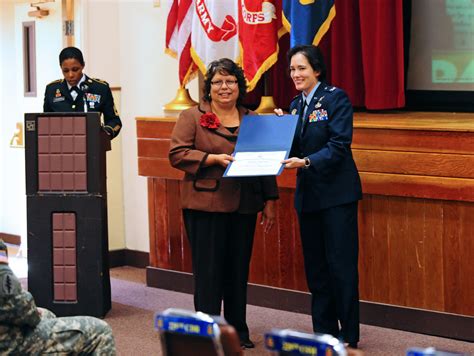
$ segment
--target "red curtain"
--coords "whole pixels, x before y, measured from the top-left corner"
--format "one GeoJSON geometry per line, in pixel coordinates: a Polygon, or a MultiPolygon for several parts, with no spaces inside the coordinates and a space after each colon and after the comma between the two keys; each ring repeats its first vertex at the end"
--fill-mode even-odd
{"type": "MultiPolygon", "coordinates": [[[[370,0],[336,0],[336,16],[331,25],[330,29],[321,41],[320,46],[323,51],[328,69],[328,81],[333,85],[340,87],[346,91],[355,107],[364,107],[370,110],[376,110],[400,108],[405,106],[404,81],[403,12],[403,0],[378,1],[370,0]]],[[[266,74],[268,78],[267,92],[273,96],[278,107],[287,108],[291,100],[297,93],[288,74],[288,63],[285,56],[289,46],[289,36],[285,35],[279,41],[280,48],[279,59],[275,66],[266,74]]],[[[245,103],[258,105],[261,96],[264,92],[264,83],[262,79],[255,90],[248,95],[245,103]]]]}

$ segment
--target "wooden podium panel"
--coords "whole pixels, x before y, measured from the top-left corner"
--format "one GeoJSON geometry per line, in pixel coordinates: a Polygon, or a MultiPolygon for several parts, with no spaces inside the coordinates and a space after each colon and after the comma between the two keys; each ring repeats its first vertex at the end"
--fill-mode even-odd
{"type": "Polygon", "coordinates": [[[101,127],[100,113],[38,113],[25,115],[25,137],[28,249],[28,287],[38,306],[48,308],[58,316],[85,315],[103,317],[111,309],[111,297],[108,258],[107,204],[106,181],[106,150],[110,149],[110,140],[101,127]]]}
{"type": "Polygon", "coordinates": [[[37,121],[38,131],[38,191],[43,192],[66,191],[83,192],[87,192],[87,173],[86,160],[87,156],[86,147],[86,116],[81,117],[43,117],[37,121]]]}
{"type": "MultiPolygon", "coordinates": [[[[356,113],[354,123],[353,154],[361,176],[364,196],[359,205],[359,260],[361,311],[362,322],[414,331],[473,340],[474,336],[467,329],[474,324],[474,199],[474,118],[471,114],[398,112],[387,114],[356,113]],[[420,318],[417,307],[425,312],[420,318]],[[454,322],[449,313],[456,314],[454,322]]],[[[177,279],[184,272],[191,272],[191,258],[182,222],[179,196],[182,173],[169,165],[168,158],[169,141],[175,118],[137,118],[138,152],[139,175],[148,177],[148,193],[150,240],[150,265],[148,277],[153,277],[153,272],[173,271],[177,279]]],[[[277,178],[281,197],[277,204],[277,224],[269,234],[264,234],[257,225],[250,272],[250,282],[282,292],[293,291],[296,297],[307,291],[304,272],[298,223],[293,207],[295,171],[285,171],[277,178]]],[[[279,308],[278,303],[287,305],[285,297],[280,301],[258,300],[257,304],[279,308]]],[[[309,312],[309,300],[305,299],[306,306],[295,306],[293,310],[309,312]]],[[[150,285],[157,279],[149,278],[150,285]]]]}
{"type": "Polygon", "coordinates": [[[111,307],[111,294],[108,261],[107,218],[106,202],[102,197],[87,195],[79,197],[67,197],[47,195],[49,196],[27,196],[28,218],[27,224],[28,234],[28,288],[34,297],[37,305],[49,309],[59,316],[85,315],[104,317],[111,307]],[[54,218],[58,215],[73,215],[75,221],[74,244],[61,244],[55,239],[58,229],[54,218]]]}

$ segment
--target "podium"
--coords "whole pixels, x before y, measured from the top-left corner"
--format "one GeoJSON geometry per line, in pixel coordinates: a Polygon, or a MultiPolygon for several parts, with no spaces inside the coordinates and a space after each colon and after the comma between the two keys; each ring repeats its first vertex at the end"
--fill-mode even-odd
{"type": "Polygon", "coordinates": [[[111,295],[108,262],[107,201],[106,184],[106,151],[110,149],[110,138],[101,128],[100,113],[33,113],[25,114],[25,146],[27,214],[28,268],[28,288],[34,297],[37,305],[49,309],[59,316],[84,315],[103,317],[111,309],[111,295]]]}

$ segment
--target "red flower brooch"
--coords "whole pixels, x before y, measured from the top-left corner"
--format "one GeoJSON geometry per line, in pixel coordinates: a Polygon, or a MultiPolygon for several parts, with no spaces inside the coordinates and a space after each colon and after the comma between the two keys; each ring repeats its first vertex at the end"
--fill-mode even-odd
{"type": "Polygon", "coordinates": [[[209,129],[216,129],[220,126],[220,122],[217,116],[212,112],[207,112],[202,115],[201,114],[200,121],[199,120],[200,125],[209,129]]]}

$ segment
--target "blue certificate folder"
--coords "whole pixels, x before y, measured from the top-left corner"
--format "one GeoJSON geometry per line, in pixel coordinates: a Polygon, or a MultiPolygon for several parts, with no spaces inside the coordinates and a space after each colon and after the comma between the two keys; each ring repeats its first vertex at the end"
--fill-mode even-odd
{"type": "MultiPolygon", "coordinates": [[[[285,158],[288,158],[295,132],[298,120],[298,115],[285,115],[281,116],[275,115],[245,115],[242,120],[237,141],[233,155],[239,152],[261,152],[286,151],[285,158]]],[[[227,177],[227,173],[232,165],[231,161],[224,174],[224,177],[227,177]]],[[[283,169],[283,164],[277,174],[280,175],[283,169]]]]}

